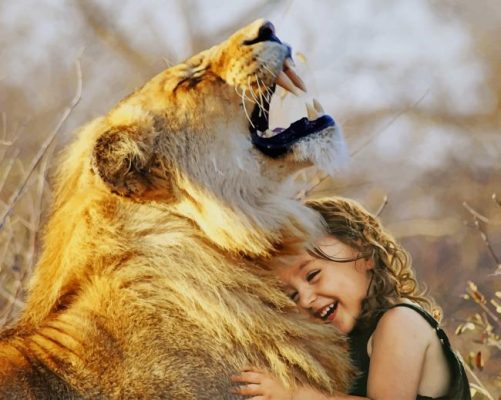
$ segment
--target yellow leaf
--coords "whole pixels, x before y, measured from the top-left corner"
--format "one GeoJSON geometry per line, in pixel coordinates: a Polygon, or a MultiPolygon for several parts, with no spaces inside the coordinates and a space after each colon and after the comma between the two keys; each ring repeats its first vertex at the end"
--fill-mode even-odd
{"type": "Polygon", "coordinates": [[[298,51],[295,53],[295,57],[300,61],[305,64],[307,64],[307,60],[306,56],[302,53],[298,51]]]}
{"type": "Polygon", "coordinates": [[[495,307],[496,311],[496,312],[501,314],[501,306],[495,299],[491,299],[491,304],[495,307]]]}
{"type": "Polygon", "coordinates": [[[469,352],[467,356],[466,362],[470,368],[474,369],[474,365],[475,353],[473,352],[469,352]]]}
{"type": "Polygon", "coordinates": [[[481,351],[478,351],[475,357],[475,364],[478,369],[483,370],[484,366],[484,359],[481,351]]]}
{"type": "Polygon", "coordinates": [[[466,322],[468,323],[460,324],[458,327],[455,332],[456,335],[460,335],[461,334],[468,330],[473,330],[475,329],[475,325],[471,322],[466,322]]]}

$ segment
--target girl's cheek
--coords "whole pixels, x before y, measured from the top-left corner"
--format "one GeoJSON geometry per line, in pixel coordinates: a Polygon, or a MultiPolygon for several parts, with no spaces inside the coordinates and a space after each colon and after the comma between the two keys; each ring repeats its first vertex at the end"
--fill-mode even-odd
{"type": "Polygon", "coordinates": [[[298,308],[300,312],[300,313],[310,318],[314,318],[313,317],[310,312],[309,312],[305,309],[299,305],[298,304],[298,308]]]}

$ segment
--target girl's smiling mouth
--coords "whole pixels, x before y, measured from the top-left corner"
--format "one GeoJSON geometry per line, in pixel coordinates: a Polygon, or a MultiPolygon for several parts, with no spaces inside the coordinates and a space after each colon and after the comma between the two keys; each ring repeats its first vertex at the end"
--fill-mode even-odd
{"type": "Polygon", "coordinates": [[[336,314],[337,309],[339,302],[337,301],[333,303],[332,303],[327,306],[324,307],[315,313],[315,315],[325,321],[332,321],[334,318],[336,314]]]}

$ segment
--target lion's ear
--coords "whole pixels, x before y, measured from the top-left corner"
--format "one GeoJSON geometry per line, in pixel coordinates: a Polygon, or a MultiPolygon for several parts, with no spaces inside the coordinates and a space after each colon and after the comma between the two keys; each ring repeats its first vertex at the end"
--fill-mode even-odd
{"type": "Polygon", "coordinates": [[[155,135],[142,133],[139,127],[134,125],[112,127],[99,136],[95,144],[92,155],[92,169],[114,193],[128,197],[140,197],[148,191],[153,189],[153,178],[151,174],[151,169],[154,159],[155,135]]]}

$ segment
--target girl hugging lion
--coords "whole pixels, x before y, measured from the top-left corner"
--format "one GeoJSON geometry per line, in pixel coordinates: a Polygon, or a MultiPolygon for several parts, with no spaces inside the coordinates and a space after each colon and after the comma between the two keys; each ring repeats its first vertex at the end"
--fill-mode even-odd
{"type": "Polygon", "coordinates": [[[232,391],[254,400],[327,400],[356,399],[470,399],[469,387],[464,368],[451,348],[447,337],[434,316],[440,316],[440,311],[431,298],[425,296],[415,279],[409,255],[380,224],[377,219],[353,201],[340,198],[329,198],[321,200],[309,201],[307,205],[321,214],[326,224],[328,234],[316,242],[312,249],[304,250],[297,254],[277,258],[272,264],[290,298],[297,303],[299,309],[321,323],[334,325],[338,330],[348,335],[350,356],[359,373],[348,394],[340,394],[330,397],[307,386],[288,389],[266,371],[252,367],[247,368],[231,379],[238,384],[232,391]]]}

